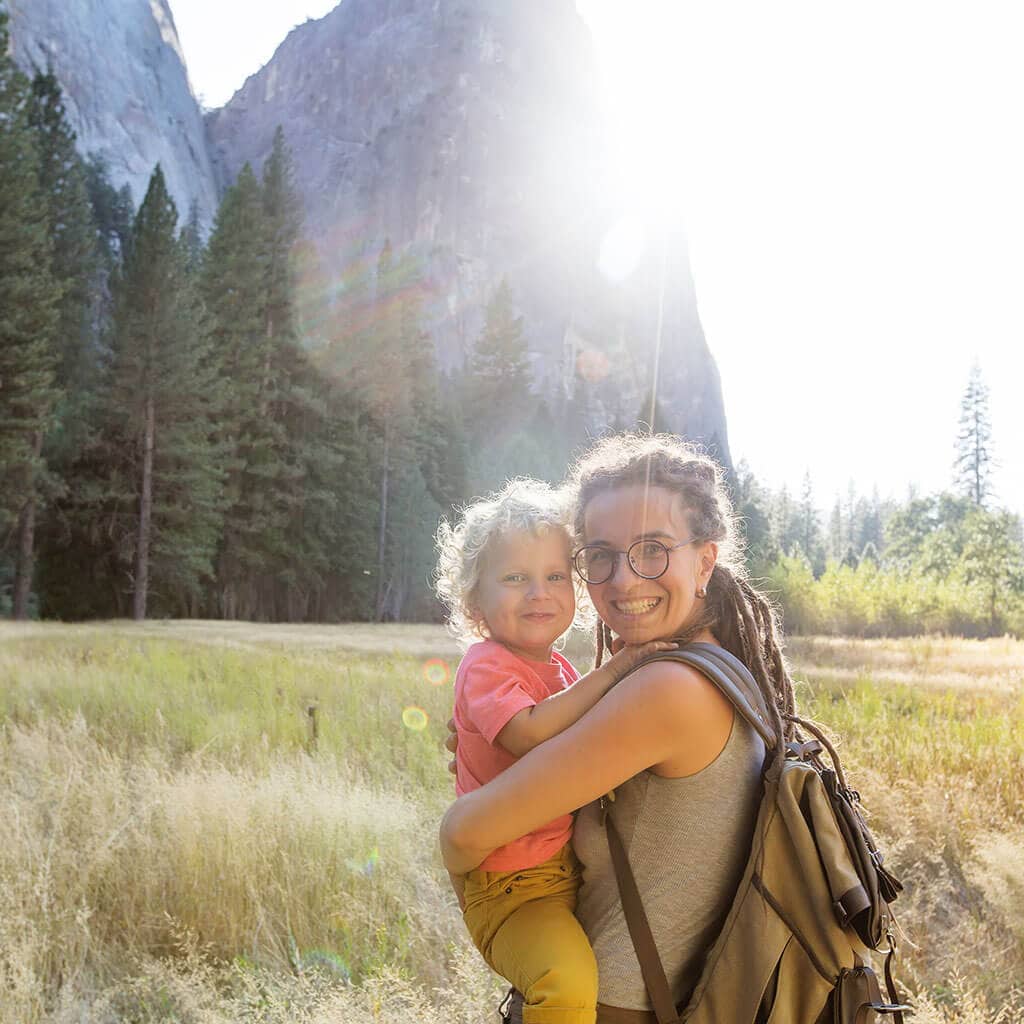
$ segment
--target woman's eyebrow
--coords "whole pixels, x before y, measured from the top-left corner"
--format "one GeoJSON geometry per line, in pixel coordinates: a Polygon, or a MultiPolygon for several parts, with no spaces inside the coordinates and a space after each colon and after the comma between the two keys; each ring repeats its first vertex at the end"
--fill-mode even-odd
{"type": "MultiPolygon", "coordinates": [[[[632,544],[639,540],[664,538],[671,540],[675,540],[675,535],[664,531],[648,531],[634,536],[632,544]]],[[[601,539],[596,539],[598,540],[588,541],[587,546],[592,546],[613,547],[612,542],[601,539]]]]}

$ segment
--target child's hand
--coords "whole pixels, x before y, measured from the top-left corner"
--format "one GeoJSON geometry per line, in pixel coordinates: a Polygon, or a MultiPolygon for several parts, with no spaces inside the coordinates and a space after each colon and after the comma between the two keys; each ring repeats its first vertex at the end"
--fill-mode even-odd
{"type": "Polygon", "coordinates": [[[655,653],[678,649],[679,645],[673,641],[653,641],[641,645],[633,646],[620,646],[616,653],[609,659],[605,666],[611,671],[617,681],[622,679],[645,658],[655,653]]]}

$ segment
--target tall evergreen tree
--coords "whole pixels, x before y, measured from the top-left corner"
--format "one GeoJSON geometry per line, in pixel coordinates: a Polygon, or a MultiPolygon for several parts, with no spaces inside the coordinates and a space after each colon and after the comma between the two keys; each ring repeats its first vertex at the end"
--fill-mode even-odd
{"type": "Polygon", "coordinates": [[[31,584],[36,513],[40,483],[45,468],[42,457],[44,436],[50,427],[60,393],[56,383],[55,333],[60,315],[61,286],[52,274],[52,248],[47,207],[39,185],[40,150],[30,123],[30,87],[9,56],[8,15],[0,10],[0,468],[0,536],[8,535],[14,525],[15,571],[12,602],[15,618],[27,617],[31,584]]]}
{"type": "Polygon", "coordinates": [[[247,163],[222,200],[204,258],[200,282],[205,311],[204,329],[221,374],[223,400],[216,431],[225,448],[226,481],[224,531],[217,560],[217,611],[226,618],[251,617],[257,615],[259,578],[267,570],[268,549],[278,546],[285,529],[285,516],[279,500],[283,435],[282,426],[269,415],[273,339],[268,339],[264,309],[268,264],[266,231],[260,185],[247,163]]]}
{"type": "MultiPolygon", "coordinates": [[[[62,397],[55,407],[53,421],[44,438],[42,455],[46,470],[42,478],[48,486],[40,488],[35,509],[29,511],[25,521],[36,520],[47,505],[51,513],[41,521],[41,536],[45,542],[54,499],[66,490],[70,468],[87,435],[89,413],[95,385],[97,352],[93,295],[97,283],[98,257],[95,226],[87,191],[84,165],[75,148],[75,135],[67,119],[58,82],[52,71],[37,73],[32,81],[29,122],[34,132],[39,154],[39,185],[47,213],[47,226],[51,244],[51,274],[62,291],[54,340],[55,380],[62,397]]],[[[19,577],[26,587],[35,576],[36,546],[25,537],[19,559],[19,577]]]]}
{"type": "Polygon", "coordinates": [[[983,507],[992,492],[991,479],[993,464],[992,432],[989,411],[989,390],[982,378],[980,367],[976,362],[971,370],[967,387],[962,398],[954,464],[955,489],[969,499],[978,507],[983,507]]]}
{"type": "Polygon", "coordinates": [[[87,288],[89,299],[87,337],[60,415],[60,429],[53,434],[49,455],[60,478],[60,490],[51,499],[39,536],[37,582],[41,614],[67,619],[122,614],[122,569],[111,543],[108,498],[110,462],[103,431],[104,404],[110,368],[116,282],[121,279],[122,257],[129,246],[135,212],[127,188],[118,191],[110,184],[105,163],[94,156],[83,163],[95,248],[92,275],[87,288]]]}
{"type": "Polygon", "coordinates": [[[137,621],[145,618],[154,584],[164,606],[177,599],[183,612],[209,572],[221,521],[221,475],[212,438],[217,396],[214,370],[198,322],[198,309],[187,268],[187,253],[175,233],[177,214],[158,164],[136,218],[117,295],[113,359],[105,412],[105,438],[110,461],[111,522],[131,583],[132,615],[137,621]]]}
{"type": "Polygon", "coordinates": [[[484,327],[470,356],[467,369],[467,411],[471,429],[474,433],[485,424],[489,435],[511,429],[515,423],[522,422],[525,410],[531,405],[531,376],[522,318],[514,312],[511,288],[504,278],[495,290],[486,308],[484,327]]]}
{"type": "Polygon", "coordinates": [[[824,546],[822,540],[819,514],[814,502],[813,482],[808,469],[803,480],[798,514],[800,532],[799,543],[804,555],[817,576],[824,571],[824,546]]]}
{"type": "Polygon", "coordinates": [[[57,338],[57,384],[65,390],[76,390],[82,385],[90,331],[90,290],[96,269],[96,232],[89,200],[84,165],[75,148],[75,135],[65,113],[60,86],[51,70],[37,73],[32,82],[32,100],[29,107],[29,120],[35,132],[40,159],[40,188],[47,208],[48,228],[52,244],[52,272],[62,291],[57,338]]]}

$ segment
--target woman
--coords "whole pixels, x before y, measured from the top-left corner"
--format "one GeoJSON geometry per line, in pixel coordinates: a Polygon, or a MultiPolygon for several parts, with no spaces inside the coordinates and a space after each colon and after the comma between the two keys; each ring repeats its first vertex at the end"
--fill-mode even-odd
{"type": "MultiPolygon", "coordinates": [[[[574,726],[537,747],[489,784],[457,800],[445,815],[441,835],[445,865],[455,875],[473,869],[494,849],[578,807],[573,843],[585,870],[576,912],[595,951],[599,972],[598,1024],[654,1021],[624,918],[596,799],[615,788],[611,814],[626,845],[640,892],[677,1003],[684,1003],[699,974],[703,953],[713,940],[728,909],[746,861],[759,799],[764,746],[712,683],[694,669],[675,661],[648,663],[622,681],[574,726]]],[[[581,546],[574,559],[603,624],[628,645],[671,639],[719,644],[745,662],[764,692],[778,735],[784,732],[779,712],[793,712],[793,693],[769,603],[744,580],[733,553],[733,515],[717,464],[671,436],[618,435],[601,441],[580,461],[572,477],[576,496],[574,524],[581,546]]]]}

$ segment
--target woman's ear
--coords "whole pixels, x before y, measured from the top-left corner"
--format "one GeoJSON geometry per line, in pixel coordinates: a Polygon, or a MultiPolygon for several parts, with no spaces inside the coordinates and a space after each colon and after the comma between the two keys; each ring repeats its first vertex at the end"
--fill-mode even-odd
{"type": "Polygon", "coordinates": [[[698,558],[699,574],[698,581],[700,585],[706,587],[717,563],[718,551],[718,544],[714,541],[706,541],[699,547],[698,558]]]}

